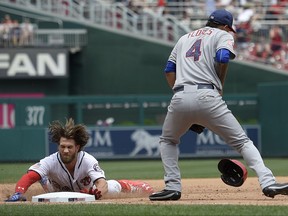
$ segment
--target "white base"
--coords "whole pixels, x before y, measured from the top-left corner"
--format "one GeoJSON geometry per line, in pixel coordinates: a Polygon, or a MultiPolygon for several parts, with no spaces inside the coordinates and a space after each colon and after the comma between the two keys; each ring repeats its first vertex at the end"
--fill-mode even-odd
{"type": "Polygon", "coordinates": [[[39,194],[41,195],[33,196],[32,198],[32,202],[88,202],[95,201],[95,196],[93,195],[83,193],[75,192],[52,192],[54,193],[39,194]]]}

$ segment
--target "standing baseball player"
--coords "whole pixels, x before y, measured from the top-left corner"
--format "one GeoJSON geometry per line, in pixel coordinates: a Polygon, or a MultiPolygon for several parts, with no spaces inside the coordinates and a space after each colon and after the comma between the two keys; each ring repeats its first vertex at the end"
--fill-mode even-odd
{"type": "Polygon", "coordinates": [[[180,142],[180,138],[190,129],[200,133],[205,127],[222,137],[226,143],[232,147],[242,155],[247,165],[256,172],[261,187],[264,194],[269,197],[273,197],[279,194],[288,195],[288,184],[281,184],[277,183],[273,174],[265,165],[258,150],[244,132],[241,126],[228,108],[225,102],[222,98],[222,93],[229,61],[235,58],[233,33],[235,33],[232,27],[233,23],[233,18],[230,12],[222,9],[213,12],[209,17],[206,26],[197,30],[191,32],[181,37],[173,49],[169,57],[165,70],[167,81],[169,85],[173,90],[174,94],[171,100],[163,126],[162,134],[159,141],[160,145],[161,157],[165,172],[164,179],[165,185],[165,189],[149,196],[150,200],[177,200],[181,198],[181,177],[178,162],[178,157],[177,146],[180,142]]]}
{"type": "Polygon", "coordinates": [[[121,192],[132,193],[140,193],[150,195],[153,191],[152,187],[146,183],[141,181],[121,180],[106,180],[104,172],[100,167],[98,162],[94,157],[83,150],[89,139],[89,135],[84,125],[81,124],[75,125],[73,119],[69,118],[64,127],[58,120],[49,125],[49,130],[52,142],[57,143],[58,145],[58,152],[46,157],[30,167],[27,173],[23,175],[16,185],[14,194],[6,201],[10,202],[19,201],[25,201],[26,199],[23,195],[33,183],[39,181],[45,192],[51,192],[68,191],[88,193],[94,195],[96,199],[99,199],[107,194],[117,194],[121,192]]]}

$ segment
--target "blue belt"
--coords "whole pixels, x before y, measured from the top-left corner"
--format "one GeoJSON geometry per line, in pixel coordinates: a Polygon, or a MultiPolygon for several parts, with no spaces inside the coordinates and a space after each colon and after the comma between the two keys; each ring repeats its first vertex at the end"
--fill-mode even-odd
{"type": "MultiPolygon", "coordinates": [[[[214,85],[210,84],[197,84],[197,89],[213,89],[215,88],[214,85]]],[[[174,93],[181,91],[185,90],[184,89],[184,86],[177,86],[179,87],[175,87],[173,90],[174,93]]]]}

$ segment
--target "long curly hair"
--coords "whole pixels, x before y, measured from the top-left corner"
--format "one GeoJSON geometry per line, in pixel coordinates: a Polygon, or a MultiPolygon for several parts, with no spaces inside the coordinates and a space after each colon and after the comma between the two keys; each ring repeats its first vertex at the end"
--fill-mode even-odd
{"type": "Polygon", "coordinates": [[[75,125],[73,119],[69,117],[69,121],[67,118],[64,126],[60,121],[56,120],[49,124],[49,131],[50,137],[52,142],[56,143],[59,145],[61,137],[62,137],[75,140],[76,145],[81,145],[79,150],[80,152],[87,143],[89,139],[89,135],[87,131],[85,126],[83,124],[79,124],[75,125]]]}

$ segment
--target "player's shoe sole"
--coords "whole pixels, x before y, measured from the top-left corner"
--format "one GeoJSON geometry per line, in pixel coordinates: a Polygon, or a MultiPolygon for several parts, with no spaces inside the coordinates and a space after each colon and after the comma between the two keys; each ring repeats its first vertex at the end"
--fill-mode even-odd
{"type": "Polygon", "coordinates": [[[284,184],[277,183],[275,184],[273,184],[264,188],[262,191],[263,192],[265,196],[273,198],[275,198],[273,197],[280,194],[281,195],[288,195],[288,183],[282,183],[284,184]]]}
{"type": "Polygon", "coordinates": [[[179,200],[181,197],[181,192],[172,190],[163,190],[159,192],[156,192],[150,195],[149,198],[152,201],[157,201],[174,200],[179,200]]]}

